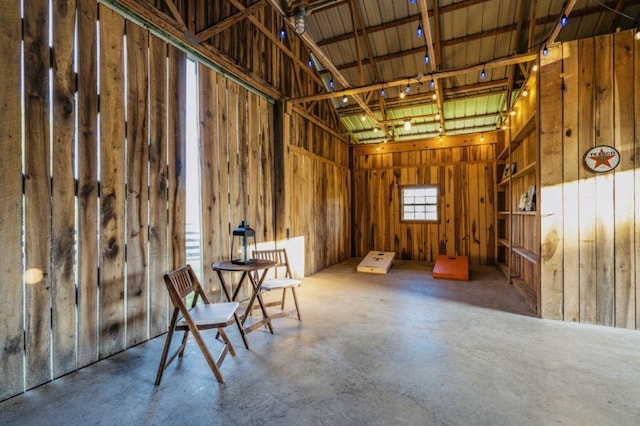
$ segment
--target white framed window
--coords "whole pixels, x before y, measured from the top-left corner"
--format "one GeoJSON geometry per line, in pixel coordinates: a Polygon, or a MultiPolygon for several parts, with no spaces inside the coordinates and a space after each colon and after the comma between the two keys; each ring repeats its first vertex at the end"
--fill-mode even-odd
{"type": "Polygon", "coordinates": [[[412,222],[422,222],[437,223],[439,220],[438,209],[439,189],[437,185],[411,185],[400,187],[401,215],[401,221],[412,222]]]}

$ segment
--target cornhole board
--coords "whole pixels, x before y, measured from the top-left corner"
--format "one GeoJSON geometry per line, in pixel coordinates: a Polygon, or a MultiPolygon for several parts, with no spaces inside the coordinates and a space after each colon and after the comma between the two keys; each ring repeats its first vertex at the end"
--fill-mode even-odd
{"type": "Polygon", "coordinates": [[[467,256],[458,256],[438,255],[432,273],[433,278],[438,278],[460,280],[469,280],[469,275],[468,269],[469,262],[467,256]]]}
{"type": "Polygon", "coordinates": [[[357,272],[363,272],[379,274],[386,274],[389,270],[395,257],[395,252],[374,251],[370,251],[363,259],[357,267],[357,272]]]}

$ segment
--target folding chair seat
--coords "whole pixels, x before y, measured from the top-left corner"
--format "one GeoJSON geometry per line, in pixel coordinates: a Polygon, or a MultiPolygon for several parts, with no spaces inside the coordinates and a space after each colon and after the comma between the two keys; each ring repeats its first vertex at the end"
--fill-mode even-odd
{"type": "Polygon", "coordinates": [[[223,383],[223,378],[219,369],[228,352],[235,356],[235,351],[224,330],[225,327],[237,321],[235,314],[239,304],[237,302],[219,303],[214,304],[210,303],[190,265],[185,265],[164,275],[164,280],[174,307],[157,374],[155,384],[159,386],[164,371],[177,356],[183,357],[189,333],[193,335],[202,353],[218,382],[223,383]],[[216,339],[220,336],[224,347],[216,358],[212,357],[200,331],[210,329],[217,329],[216,339]],[[173,335],[175,331],[184,331],[182,343],[172,355],[168,356],[173,335]],[[187,308],[183,299],[193,292],[192,308],[187,308]],[[203,300],[203,304],[197,304],[199,297],[203,300]]]}
{"type": "Polygon", "coordinates": [[[301,320],[301,316],[296,292],[296,288],[301,286],[302,282],[292,277],[291,269],[289,263],[286,249],[269,249],[267,250],[258,250],[253,252],[254,258],[273,261],[275,264],[272,268],[273,275],[270,274],[263,282],[261,288],[262,292],[268,292],[276,290],[282,290],[282,299],[278,302],[265,303],[265,306],[275,306],[280,305],[281,314],[269,315],[271,319],[283,316],[291,316],[296,315],[298,320],[301,320]],[[285,312],[285,301],[288,288],[290,289],[293,297],[295,308],[285,312]]]}

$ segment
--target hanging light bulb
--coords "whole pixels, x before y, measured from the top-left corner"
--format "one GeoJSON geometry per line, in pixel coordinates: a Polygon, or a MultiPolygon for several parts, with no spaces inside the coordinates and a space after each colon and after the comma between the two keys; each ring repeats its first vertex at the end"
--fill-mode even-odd
{"type": "Polygon", "coordinates": [[[311,54],[311,52],[309,52],[309,55],[307,63],[308,67],[311,68],[313,67],[313,62],[311,54]]]}
{"type": "Polygon", "coordinates": [[[386,92],[384,87],[382,87],[380,91],[380,96],[384,97],[385,95],[386,97],[386,92]]]}
{"type": "Polygon", "coordinates": [[[280,29],[278,34],[278,38],[282,41],[286,38],[286,30],[284,26],[284,24],[280,29]]]}
{"type": "Polygon", "coordinates": [[[480,79],[483,80],[486,78],[486,71],[484,65],[483,68],[480,74],[480,79]]]}
{"type": "Polygon", "coordinates": [[[640,40],[640,28],[636,28],[635,37],[636,40],[640,40]]]}
{"type": "Polygon", "coordinates": [[[333,77],[331,75],[331,77],[328,84],[329,84],[329,88],[332,90],[334,89],[335,85],[333,77]]]}
{"type": "Polygon", "coordinates": [[[560,20],[561,27],[565,27],[568,23],[568,18],[566,14],[564,12],[560,20]]]}
{"type": "Polygon", "coordinates": [[[366,116],[363,112],[361,116],[361,121],[364,121],[362,122],[366,121],[366,116]]]}
{"type": "Polygon", "coordinates": [[[405,86],[405,91],[408,95],[409,92],[410,94],[411,88],[410,84],[407,84],[406,88],[405,86]]]}
{"type": "Polygon", "coordinates": [[[348,102],[348,98],[347,95],[344,95],[342,99],[342,102],[346,104],[348,102]]]}
{"type": "Polygon", "coordinates": [[[424,33],[423,30],[421,23],[420,22],[417,28],[416,33],[416,34],[418,38],[422,37],[424,33]]]}
{"type": "Polygon", "coordinates": [[[543,56],[545,56],[545,58],[548,54],[548,49],[546,44],[545,44],[542,51],[543,56]]]}
{"type": "Polygon", "coordinates": [[[399,96],[400,99],[404,99],[405,97],[405,93],[404,91],[400,91],[399,96]]]}
{"type": "Polygon", "coordinates": [[[430,58],[427,52],[424,57],[424,61],[425,65],[430,63],[430,58]]]}
{"type": "Polygon", "coordinates": [[[484,140],[484,136],[485,135],[481,134],[480,141],[483,142],[484,140]]]}
{"type": "Polygon", "coordinates": [[[441,119],[440,118],[440,114],[438,113],[436,113],[435,118],[437,120],[441,119]]]}
{"type": "Polygon", "coordinates": [[[433,93],[432,98],[434,101],[437,100],[437,94],[435,93],[433,93]]]}
{"type": "Polygon", "coordinates": [[[529,96],[528,95],[528,91],[526,87],[525,87],[522,92],[522,96],[525,97],[529,96]]]}
{"type": "Polygon", "coordinates": [[[535,72],[537,72],[538,68],[538,67],[537,63],[534,63],[532,67],[532,71],[535,72]]]}
{"type": "Polygon", "coordinates": [[[412,4],[416,4],[417,0],[410,0],[411,5],[412,4]]]}
{"type": "Polygon", "coordinates": [[[435,80],[432,78],[430,81],[429,85],[431,89],[434,89],[435,87],[435,80]]]}
{"type": "Polygon", "coordinates": [[[373,132],[376,133],[379,131],[378,127],[374,127],[373,132]]]}
{"type": "Polygon", "coordinates": [[[411,121],[412,120],[408,119],[404,121],[404,129],[408,131],[409,130],[411,130],[411,121]]]}
{"type": "Polygon", "coordinates": [[[298,35],[302,35],[305,31],[306,25],[306,10],[304,6],[300,6],[296,9],[295,14],[295,30],[298,35]]]}

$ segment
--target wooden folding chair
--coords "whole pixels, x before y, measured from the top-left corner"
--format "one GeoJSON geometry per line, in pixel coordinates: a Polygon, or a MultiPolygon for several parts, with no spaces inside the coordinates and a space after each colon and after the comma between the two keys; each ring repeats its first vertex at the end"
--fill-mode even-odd
{"type": "Polygon", "coordinates": [[[174,308],[156,378],[155,385],[159,385],[164,371],[177,356],[183,357],[189,333],[193,335],[201,351],[218,382],[223,383],[223,378],[219,369],[227,353],[235,356],[235,351],[224,330],[225,327],[237,321],[235,314],[239,304],[237,302],[219,303],[213,304],[209,302],[197,278],[189,264],[163,275],[174,308]],[[216,329],[224,344],[223,348],[216,359],[212,357],[199,331],[209,329],[216,329]],[[178,349],[167,359],[174,331],[184,330],[182,342],[178,349]],[[192,293],[194,294],[191,308],[187,309],[183,301],[185,297],[192,293]],[[197,304],[199,297],[202,298],[203,304],[197,304]]]}
{"type": "Polygon", "coordinates": [[[276,249],[258,250],[253,252],[254,258],[274,261],[275,265],[271,269],[274,275],[266,278],[263,282],[261,288],[262,292],[267,292],[275,290],[282,290],[282,297],[280,302],[272,302],[264,304],[264,307],[280,305],[281,313],[273,315],[269,314],[270,319],[285,316],[292,316],[295,314],[300,321],[301,317],[296,291],[296,288],[301,286],[302,282],[292,277],[291,269],[289,263],[286,249],[281,249],[276,249]],[[295,308],[285,312],[285,301],[286,295],[288,288],[292,292],[295,308]]]}

